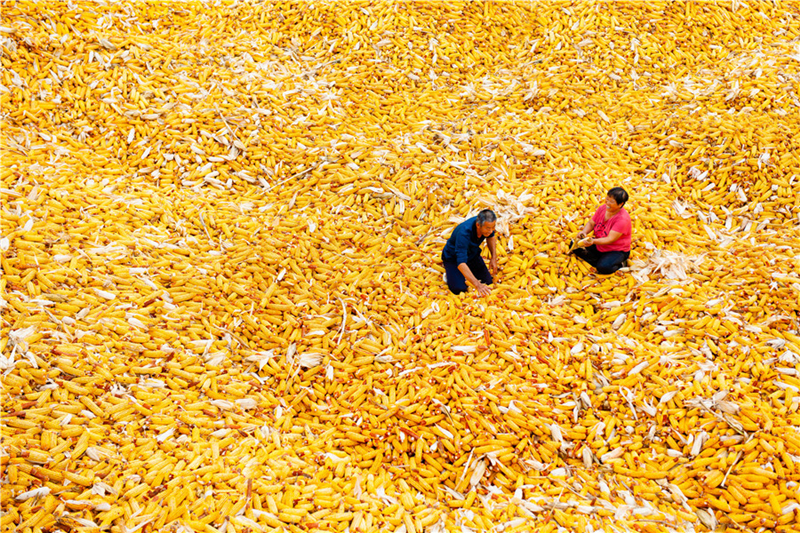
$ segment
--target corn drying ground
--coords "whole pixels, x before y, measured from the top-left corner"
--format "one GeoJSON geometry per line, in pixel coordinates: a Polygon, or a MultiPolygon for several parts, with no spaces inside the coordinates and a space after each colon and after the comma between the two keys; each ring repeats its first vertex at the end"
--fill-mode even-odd
{"type": "Polygon", "coordinates": [[[798,528],[800,467],[800,345],[799,328],[800,176],[800,10],[797,3],[733,2],[718,3],[491,3],[2,2],[2,342],[2,531],[536,531],[787,531],[798,528]],[[442,280],[439,252],[456,222],[486,204],[502,215],[499,277],[490,297],[451,296],[442,280]],[[615,184],[630,190],[634,237],[631,270],[604,278],[565,254],[566,242],[615,184]]]}

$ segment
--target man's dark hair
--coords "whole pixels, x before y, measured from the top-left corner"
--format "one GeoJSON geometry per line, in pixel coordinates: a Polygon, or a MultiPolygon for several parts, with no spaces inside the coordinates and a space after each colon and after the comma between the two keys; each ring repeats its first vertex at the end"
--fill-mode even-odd
{"type": "Polygon", "coordinates": [[[491,209],[484,209],[479,212],[477,216],[477,224],[482,225],[487,222],[494,222],[498,219],[496,215],[491,209]]]}
{"type": "Polygon", "coordinates": [[[614,187],[608,191],[607,196],[612,197],[617,204],[622,204],[626,203],[629,197],[628,193],[624,189],[620,187],[614,187]]]}

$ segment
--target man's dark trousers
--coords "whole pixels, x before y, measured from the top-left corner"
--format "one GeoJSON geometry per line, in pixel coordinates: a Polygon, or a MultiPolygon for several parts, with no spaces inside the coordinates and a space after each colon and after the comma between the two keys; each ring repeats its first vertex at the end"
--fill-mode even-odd
{"type": "MultiPolygon", "coordinates": [[[[464,276],[459,270],[456,263],[442,261],[446,272],[448,287],[451,292],[455,294],[459,294],[467,291],[468,285],[464,276]]],[[[493,279],[482,258],[479,254],[468,260],[466,263],[473,275],[481,282],[487,285],[492,284],[493,279]]]]}

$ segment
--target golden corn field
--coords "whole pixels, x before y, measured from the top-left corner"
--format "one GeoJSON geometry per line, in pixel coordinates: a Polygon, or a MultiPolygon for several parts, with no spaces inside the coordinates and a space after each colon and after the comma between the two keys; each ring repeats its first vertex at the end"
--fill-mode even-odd
{"type": "Polygon", "coordinates": [[[800,519],[800,8],[798,2],[340,2],[3,0],[0,20],[2,129],[1,232],[2,532],[447,532],[798,531],[800,519]],[[487,205],[499,213],[499,273],[488,298],[449,293],[439,253],[456,223],[487,205]],[[584,222],[617,184],[627,189],[634,234],[630,268],[606,277],[564,252],[584,222]]]}

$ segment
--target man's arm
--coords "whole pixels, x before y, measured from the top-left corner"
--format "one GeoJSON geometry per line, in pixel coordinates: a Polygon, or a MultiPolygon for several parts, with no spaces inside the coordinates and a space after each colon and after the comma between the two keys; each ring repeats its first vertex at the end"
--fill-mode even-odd
{"type": "Polygon", "coordinates": [[[490,269],[492,274],[496,276],[497,270],[497,264],[496,245],[497,241],[496,234],[494,234],[487,238],[487,244],[491,255],[490,262],[490,269]]]}
{"type": "Polygon", "coordinates": [[[592,239],[592,244],[608,245],[613,243],[622,237],[622,233],[618,232],[612,229],[606,237],[600,238],[592,239]]]}
{"type": "Polygon", "coordinates": [[[490,294],[490,288],[482,283],[475,277],[466,263],[461,263],[456,266],[464,276],[467,281],[475,288],[480,296],[484,296],[490,294]]]}
{"type": "Polygon", "coordinates": [[[490,289],[476,278],[471,271],[467,264],[469,245],[469,239],[466,233],[458,236],[456,243],[456,259],[457,267],[468,283],[472,285],[477,291],[480,296],[484,296],[490,294],[490,289]]]}

